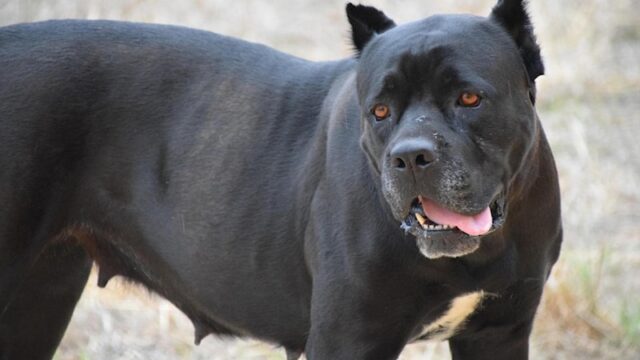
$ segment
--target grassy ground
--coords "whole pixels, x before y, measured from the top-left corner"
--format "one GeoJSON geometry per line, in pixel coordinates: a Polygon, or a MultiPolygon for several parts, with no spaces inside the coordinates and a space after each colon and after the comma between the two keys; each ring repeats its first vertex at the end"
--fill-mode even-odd
{"type": "MultiPolygon", "coordinates": [[[[538,110],[555,153],[560,173],[565,227],[565,242],[561,258],[548,284],[532,338],[532,359],[640,359],[640,155],[640,142],[636,138],[640,132],[640,5],[637,0],[606,1],[602,0],[531,0],[534,22],[547,64],[547,75],[540,79],[538,110]]],[[[221,0],[153,1],[116,0],[108,2],[89,1],[0,0],[0,24],[52,18],[106,18],[188,25],[257,41],[310,59],[333,59],[349,55],[348,31],[342,1],[263,1],[253,0],[230,2],[221,0]]],[[[107,290],[97,290],[94,278],[85,292],[55,359],[284,359],[284,353],[270,345],[252,341],[205,339],[199,347],[193,346],[192,327],[188,320],[165,301],[136,288],[110,283],[107,290]]],[[[440,2],[396,1],[367,1],[383,9],[399,23],[441,12],[466,12],[486,14],[494,2],[465,0],[440,2]]],[[[448,359],[446,343],[409,345],[402,355],[402,359],[448,359]]]]}

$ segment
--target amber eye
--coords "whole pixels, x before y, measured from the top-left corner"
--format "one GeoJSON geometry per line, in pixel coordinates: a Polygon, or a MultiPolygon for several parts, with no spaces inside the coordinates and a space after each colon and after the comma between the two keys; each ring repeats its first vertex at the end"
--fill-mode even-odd
{"type": "Polygon", "coordinates": [[[461,106],[468,107],[474,107],[479,105],[480,101],[480,96],[477,94],[469,92],[465,92],[460,95],[458,102],[461,106]]]}
{"type": "Polygon", "coordinates": [[[388,117],[390,113],[389,107],[380,103],[373,108],[373,113],[377,120],[382,120],[388,117]]]}

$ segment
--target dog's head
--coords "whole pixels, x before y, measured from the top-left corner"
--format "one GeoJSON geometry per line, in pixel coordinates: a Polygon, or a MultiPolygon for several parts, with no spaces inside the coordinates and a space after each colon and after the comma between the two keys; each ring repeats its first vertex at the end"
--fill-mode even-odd
{"type": "Polygon", "coordinates": [[[347,12],[358,57],[357,89],[362,115],[361,145],[375,171],[381,178],[382,190],[393,215],[405,230],[414,235],[423,254],[429,258],[463,256],[479,248],[480,238],[500,228],[505,220],[507,208],[505,200],[509,185],[522,165],[536,135],[535,94],[535,79],[545,71],[523,0],[500,0],[488,18],[465,15],[441,15],[399,26],[375,8],[348,4],[347,12]]]}

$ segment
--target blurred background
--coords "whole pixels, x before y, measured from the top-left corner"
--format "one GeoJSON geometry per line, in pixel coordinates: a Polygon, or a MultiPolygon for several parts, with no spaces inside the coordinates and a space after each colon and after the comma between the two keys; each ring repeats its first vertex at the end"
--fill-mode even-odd
{"type": "MultiPolygon", "coordinates": [[[[548,283],[535,326],[531,348],[532,359],[640,359],[640,0],[531,0],[530,9],[547,68],[547,74],[538,80],[538,110],[555,154],[559,169],[563,199],[565,238],[562,255],[548,283]]],[[[269,45],[307,59],[328,60],[351,56],[348,23],[344,14],[345,1],[277,0],[110,0],[0,0],[0,25],[57,18],[111,19],[184,25],[213,31],[269,45]]],[[[245,340],[206,338],[199,347],[193,346],[193,329],[190,322],[169,303],[146,291],[117,281],[110,282],[107,289],[97,289],[93,274],[55,359],[284,359],[284,351],[268,344],[245,340]]],[[[483,0],[397,1],[371,0],[364,3],[379,7],[398,23],[446,12],[464,12],[487,15],[495,2],[483,0]]],[[[449,359],[447,343],[422,343],[407,346],[400,359],[449,359]]]]}

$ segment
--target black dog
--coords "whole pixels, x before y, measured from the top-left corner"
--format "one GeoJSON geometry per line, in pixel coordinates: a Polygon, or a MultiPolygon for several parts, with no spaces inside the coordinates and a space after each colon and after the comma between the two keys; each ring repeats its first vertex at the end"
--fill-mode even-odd
{"type": "Polygon", "coordinates": [[[488,18],[461,15],[437,16],[400,26],[372,7],[347,5],[357,56],[342,61],[318,63],[301,60],[255,44],[185,28],[100,21],[55,21],[0,28],[0,354],[2,359],[40,359],[52,356],[85,284],[92,260],[98,264],[100,287],[116,274],[137,281],[170,300],[194,321],[197,342],[209,333],[254,337],[284,346],[292,358],[303,352],[311,359],[393,359],[411,341],[425,339],[448,340],[454,359],[525,359],[528,352],[528,338],[544,283],[559,253],[561,234],[558,182],[554,162],[534,107],[536,77],[544,73],[540,54],[522,0],[500,0],[488,18]]]}

